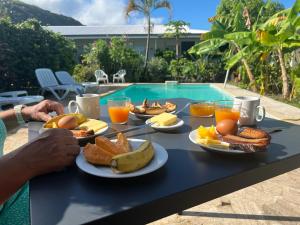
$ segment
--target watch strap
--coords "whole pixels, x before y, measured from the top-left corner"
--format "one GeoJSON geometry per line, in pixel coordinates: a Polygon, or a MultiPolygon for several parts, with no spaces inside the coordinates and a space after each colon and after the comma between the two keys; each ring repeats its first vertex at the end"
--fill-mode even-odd
{"type": "Polygon", "coordinates": [[[22,115],[22,111],[21,113],[22,109],[26,106],[24,105],[18,105],[14,106],[14,109],[18,124],[22,125],[26,123],[22,115]]]}

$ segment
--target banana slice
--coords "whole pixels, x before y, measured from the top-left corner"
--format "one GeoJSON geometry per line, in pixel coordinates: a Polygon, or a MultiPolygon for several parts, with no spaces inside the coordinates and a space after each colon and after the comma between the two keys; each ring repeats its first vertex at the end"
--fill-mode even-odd
{"type": "Polygon", "coordinates": [[[114,172],[122,173],[126,173],[135,171],[140,169],[146,166],[152,159],[154,155],[154,150],[152,145],[150,141],[146,141],[136,150],[128,153],[122,154],[115,156],[112,158],[111,167],[112,167],[114,172]]]}

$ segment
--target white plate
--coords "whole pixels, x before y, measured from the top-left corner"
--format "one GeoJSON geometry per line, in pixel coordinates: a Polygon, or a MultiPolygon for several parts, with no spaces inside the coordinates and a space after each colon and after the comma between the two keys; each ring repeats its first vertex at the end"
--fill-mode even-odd
{"type": "MultiPolygon", "coordinates": [[[[151,125],[152,128],[158,130],[165,131],[169,131],[174,130],[184,125],[184,121],[181,119],[177,118],[177,120],[176,124],[175,124],[168,126],[159,126],[156,124],[151,125]]],[[[150,119],[149,119],[144,123],[148,124],[150,123],[150,119]]]]}
{"type": "MultiPolygon", "coordinates": [[[[135,177],[147,174],[157,170],[163,166],[167,161],[168,157],[168,154],[166,150],[160,145],[154,142],[152,142],[152,144],[154,148],[155,153],[154,157],[148,165],[147,165],[143,168],[137,171],[129,173],[114,173],[110,167],[99,166],[95,166],[87,162],[84,157],[82,150],[81,153],[77,156],[76,161],[77,166],[83,171],[89,174],[101,177],[112,178],[124,178],[135,177]]],[[[147,140],[135,139],[128,139],[134,149],[137,149],[142,143],[146,141],[147,140]]]]}
{"type": "MultiPolygon", "coordinates": [[[[107,126],[101,129],[94,133],[94,135],[91,135],[87,137],[76,137],[76,139],[80,140],[89,139],[99,135],[107,131],[109,127],[108,128],[108,124],[107,126]]],[[[57,129],[55,128],[43,128],[43,127],[39,130],[39,134],[43,133],[44,132],[49,129],[57,129]]]]}
{"type": "Polygon", "coordinates": [[[197,139],[198,133],[197,129],[190,132],[189,137],[190,140],[195,144],[200,146],[206,150],[208,150],[214,152],[222,153],[235,154],[248,154],[252,152],[246,152],[241,150],[227,149],[229,150],[219,148],[211,147],[207,146],[197,142],[197,139]]]}
{"type": "MultiPolygon", "coordinates": [[[[140,119],[148,119],[153,117],[157,115],[152,115],[144,114],[134,113],[130,111],[129,113],[132,115],[133,115],[140,119]]],[[[169,112],[170,113],[174,114],[176,111],[177,110],[173,110],[175,111],[169,112]]]]}

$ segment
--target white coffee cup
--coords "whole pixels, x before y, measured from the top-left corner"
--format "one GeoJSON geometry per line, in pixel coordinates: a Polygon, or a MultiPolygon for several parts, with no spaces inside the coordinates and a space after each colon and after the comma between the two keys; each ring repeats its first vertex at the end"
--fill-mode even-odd
{"type": "Polygon", "coordinates": [[[234,98],[234,102],[236,103],[240,103],[241,104],[240,115],[239,124],[242,125],[256,125],[258,121],[259,122],[263,121],[265,117],[265,109],[264,107],[260,105],[260,99],[259,97],[249,96],[239,96],[234,98]]]}
{"type": "Polygon", "coordinates": [[[69,112],[72,113],[80,113],[84,115],[89,118],[94,119],[99,119],[100,117],[100,96],[96,94],[83,94],[83,96],[82,97],[78,95],[76,97],[76,101],[73,100],[69,102],[68,107],[69,112]],[[72,106],[73,104],[76,105],[76,110],[74,111],[71,109],[73,108],[72,106]]]}

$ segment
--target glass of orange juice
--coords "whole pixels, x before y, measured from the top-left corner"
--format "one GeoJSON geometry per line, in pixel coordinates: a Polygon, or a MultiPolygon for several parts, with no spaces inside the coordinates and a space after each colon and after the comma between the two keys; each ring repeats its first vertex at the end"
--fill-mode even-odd
{"type": "Polygon", "coordinates": [[[233,101],[229,100],[225,100],[223,101],[219,101],[216,103],[215,114],[216,123],[217,123],[223,120],[228,119],[238,122],[240,115],[241,103],[237,103],[233,101]]]}
{"type": "Polygon", "coordinates": [[[126,97],[116,97],[114,98],[108,99],[107,103],[108,105],[108,112],[112,123],[120,124],[124,124],[128,122],[129,114],[129,110],[130,98],[126,97]]]}
{"type": "Polygon", "coordinates": [[[215,103],[211,101],[198,101],[196,102],[191,102],[190,107],[190,113],[192,116],[199,117],[210,117],[214,116],[215,110],[215,103]]]}

